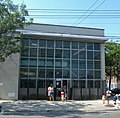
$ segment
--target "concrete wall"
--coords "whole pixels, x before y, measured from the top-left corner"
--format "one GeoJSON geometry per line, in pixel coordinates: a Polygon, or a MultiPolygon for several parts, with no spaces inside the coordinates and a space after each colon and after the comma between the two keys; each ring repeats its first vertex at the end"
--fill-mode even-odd
{"type": "Polygon", "coordinates": [[[0,98],[3,99],[10,99],[14,100],[18,99],[18,85],[19,69],[19,54],[14,54],[8,58],[7,59],[4,63],[0,63],[0,98]]]}

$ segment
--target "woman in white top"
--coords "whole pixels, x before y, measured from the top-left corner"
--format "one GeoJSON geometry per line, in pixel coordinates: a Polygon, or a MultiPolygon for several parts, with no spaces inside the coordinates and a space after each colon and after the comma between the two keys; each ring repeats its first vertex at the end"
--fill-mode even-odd
{"type": "Polygon", "coordinates": [[[50,101],[53,100],[54,102],[54,89],[52,85],[52,83],[48,88],[48,96],[50,101]]]}

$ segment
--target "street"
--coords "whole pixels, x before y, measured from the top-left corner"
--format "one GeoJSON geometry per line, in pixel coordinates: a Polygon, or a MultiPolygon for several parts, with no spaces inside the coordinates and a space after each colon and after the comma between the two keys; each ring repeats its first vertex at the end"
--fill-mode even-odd
{"type": "Polygon", "coordinates": [[[26,113],[17,113],[13,115],[12,114],[4,115],[0,115],[0,118],[118,118],[120,117],[120,113],[119,110],[114,110],[116,111],[110,111],[94,112],[59,112],[61,111],[57,112],[45,112],[37,113],[39,112],[35,113],[37,112],[32,112],[28,114],[26,113]]]}

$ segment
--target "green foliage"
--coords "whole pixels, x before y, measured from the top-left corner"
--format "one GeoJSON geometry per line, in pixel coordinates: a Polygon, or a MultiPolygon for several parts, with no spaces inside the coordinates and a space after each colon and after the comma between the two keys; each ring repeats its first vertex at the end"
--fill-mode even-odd
{"type": "Polygon", "coordinates": [[[32,22],[32,19],[29,20],[29,21],[25,19],[25,16],[28,16],[28,11],[27,13],[26,6],[23,4],[20,5],[20,6],[13,4],[14,3],[10,0],[0,0],[0,62],[6,61],[4,60],[10,55],[14,53],[20,52],[21,48],[20,43],[20,39],[21,41],[22,35],[20,33],[16,33],[16,29],[23,28],[24,28],[25,25],[27,25],[32,22]]]}
{"type": "Polygon", "coordinates": [[[110,75],[114,76],[118,77],[120,72],[119,73],[120,67],[120,44],[119,43],[107,42],[105,45],[106,48],[105,53],[105,59],[106,73],[107,76],[111,76],[109,75],[112,74],[110,75]],[[110,68],[111,69],[111,73],[110,72],[110,68]]]}

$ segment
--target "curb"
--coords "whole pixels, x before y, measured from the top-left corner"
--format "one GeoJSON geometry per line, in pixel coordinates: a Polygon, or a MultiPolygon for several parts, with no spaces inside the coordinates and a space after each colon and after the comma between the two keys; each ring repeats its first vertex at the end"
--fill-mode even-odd
{"type": "Polygon", "coordinates": [[[107,112],[116,111],[120,109],[115,109],[117,108],[113,109],[103,109],[105,110],[101,109],[96,109],[98,110],[94,109],[85,109],[81,110],[83,109],[77,110],[57,110],[59,109],[53,110],[50,109],[37,111],[28,110],[24,110],[18,111],[20,110],[16,111],[2,111],[1,114],[4,115],[17,114],[26,114],[31,113],[29,114],[33,113],[31,114],[35,113],[38,114],[44,112],[85,112],[89,113],[94,112],[107,112]]]}

